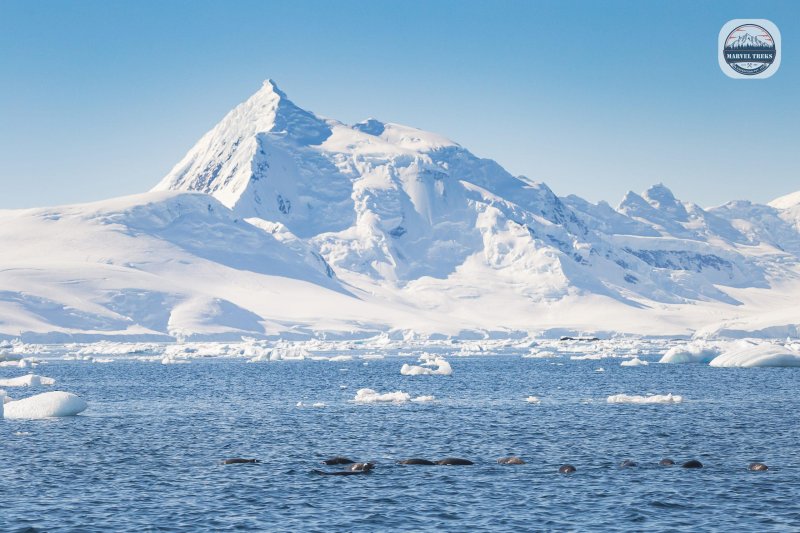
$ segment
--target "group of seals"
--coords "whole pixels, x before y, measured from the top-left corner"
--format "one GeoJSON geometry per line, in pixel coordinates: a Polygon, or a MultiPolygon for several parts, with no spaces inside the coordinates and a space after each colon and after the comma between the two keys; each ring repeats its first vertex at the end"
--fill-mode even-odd
{"type": "MultiPolygon", "coordinates": [[[[328,466],[341,465],[349,465],[347,469],[333,471],[313,470],[316,474],[342,476],[368,473],[374,469],[375,464],[371,462],[357,462],[342,456],[334,456],[321,462],[328,466]]],[[[430,465],[460,466],[473,465],[475,463],[467,459],[452,457],[448,457],[435,461],[419,458],[404,459],[396,462],[402,465],[430,465]]],[[[522,458],[515,456],[497,458],[497,464],[519,465],[526,464],[522,458]]],[[[238,464],[249,464],[260,463],[259,459],[229,458],[222,461],[223,465],[238,464]]],[[[703,464],[698,460],[692,459],[681,464],[682,468],[693,469],[703,468],[703,464]]],[[[768,470],[768,466],[759,462],[749,463],[748,470],[759,472],[768,470]]],[[[577,471],[576,467],[570,464],[565,464],[559,467],[558,472],[562,474],[570,474],[577,471]]],[[[626,459],[620,463],[620,468],[634,468],[639,465],[633,460],[626,459]]],[[[675,461],[669,458],[664,458],[659,461],[659,466],[675,466],[675,461]]]]}
{"type": "MultiPolygon", "coordinates": [[[[692,469],[696,469],[703,468],[703,464],[698,460],[692,459],[687,461],[682,464],[682,468],[692,469]]],[[[669,458],[664,458],[659,461],[659,466],[673,466],[677,463],[673,459],[669,458]]],[[[631,460],[624,460],[620,465],[621,468],[627,468],[636,467],[639,465],[637,463],[631,460]]]]}

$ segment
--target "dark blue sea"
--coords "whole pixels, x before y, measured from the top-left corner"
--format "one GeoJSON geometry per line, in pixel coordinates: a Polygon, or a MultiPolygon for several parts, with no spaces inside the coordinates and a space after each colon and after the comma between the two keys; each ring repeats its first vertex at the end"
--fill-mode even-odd
{"type": "MultiPolygon", "coordinates": [[[[523,359],[516,355],[451,358],[453,376],[402,376],[399,371],[406,358],[343,362],[305,361],[250,364],[239,360],[199,360],[175,366],[124,360],[106,364],[52,360],[34,370],[57,380],[55,388],[7,389],[14,398],[53,389],[74,392],[89,402],[89,409],[77,417],[31,421],[0,420],[0,531],[113,531],[541,531],[800,531],[800,372],[796,369],[722,369],[693,364],[620,367],[618,360],[523,359]],[[341,477],[313,474],[322,460],[335,454],[377,463],[372,474],[341,477]],[[437,397],[432,403],[356,404],[351,401],[361,387],[437,397]],[[606,397],[617,394],[682,394],[682,404],[608,405],[606,397]],[[400,466],[394,461],[409,457],[436,459],[449,456],[471,459],[475,466],[400,466]],[[702,470],[658,467],[661,457],[701,460],[702,470]],[[525,466],[497,465],[496,458],[513,454],[526,459],[525,466]],[[229,457],[259,458],[261,464],[221,465],[229,457]],[[749,462],[764,461],[771,469],[760,474],[746,470],[749,462]],[[563,476],[556,471],[564,462],[577,466],[577,473],[563,476]],[[638,468],[618,468],[625,458],[638,462],[638,468]],[[541,398],[539,405],[524,401],[530,394],[541,398]]],[[[0,367],[0,377],[16,377],[25,371],[0,367]]]]}

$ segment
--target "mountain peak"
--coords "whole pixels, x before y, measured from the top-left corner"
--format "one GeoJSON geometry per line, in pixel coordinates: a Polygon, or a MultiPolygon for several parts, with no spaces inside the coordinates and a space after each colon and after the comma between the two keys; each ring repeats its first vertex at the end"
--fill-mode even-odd
{"type": "Polygon", "coordinates": [[[662,183],[658,183],[648,188],[642,196],[650,205],[659,210],[669,213],[677,219],[682,221],[686,220],[688,215],[684,205],[678,200],[675,197],[671,190],[662,183]]]}
{"type": "Polygon", "coordinates": [[[230,207],[238,196],[236,192],[243,190],[251,179],[256,179],[264,169],[260,159],[267,138],[277,144],[286,144],[298,147],[322,144],[331,134],[331,129],[326,121],[294,104],[272,79],[266,79],[256,92],[226,115],[218,124],[201,139],[155,188],[155,190],[179,189],[209,192],[221,191],[218,199],[230,207]]]}
{"type": "Polygon", "coordinates": [[[260,90],[254,93],[253,97],[259,96],[260,97],[266,97],[279,100],[288,100],[287,95],[281,90],[273,79],[269,78],[264,80],[260,89],[260,90]]]}
{"type": "Polygon", "coordinates": [[[375,136],[380,136],[385,130],[386,125],[382,122],[374,118],[371,117],[353,125],[353,128],[367,134],[375,136]]]}
{"type": "Polygon", "coordinates": [[[644,192],[643,197],[656,207],[665,207],[674,205],[677,201],[671,190],[662,183],[658,183],[650,187],[644,192]]]}

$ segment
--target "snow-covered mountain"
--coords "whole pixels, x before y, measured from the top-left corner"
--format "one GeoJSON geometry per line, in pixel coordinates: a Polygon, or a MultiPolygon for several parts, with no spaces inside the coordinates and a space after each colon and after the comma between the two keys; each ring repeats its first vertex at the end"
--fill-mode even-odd
{"type": "Polygon", "coordinates": [[[364,335],[386,330],[450,335],[554,331],[614,331],[671,335],[703,330],[790,332],[800,320],[793,312],[793,295],[800,295],[800,195],[788,196],[765,206],[736,201],[708,211],[678,199],[663,185],[653,186],[640,196],[630,191],[616,209],[605,203],[593,204],[573,195],[559,199],[545,184],[509,174],[497,162],[477,157],[456,143],[433,133],[371,119],[351,126],[296,107],[271,80],[233,111],[199,141],[150,194],[93,204],[50,209],[0,212],[0,240],[11,253],[0,259],[0,331],[1,335],[157,337],[264,335],[364,335]]]}

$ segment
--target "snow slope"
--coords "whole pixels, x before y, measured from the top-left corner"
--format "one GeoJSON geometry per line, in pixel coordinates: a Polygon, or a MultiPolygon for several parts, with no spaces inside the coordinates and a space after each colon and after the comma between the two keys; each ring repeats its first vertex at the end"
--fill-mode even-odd
{"type": "Polygon", "coordinates": [[[149,194],[78,206],[0,212],[0,241],[10,253],[0,257],[0,335],[45,338],[234,338],[244,334],[255,336],[364,335],[386,330],[449,335],[508,335],[518,331],[614,331],[667,335],[782,331],[800,324],[792,302],[800,292],[800,198],[785,197],[768,206],[738,202],[707,210],[679,200],[661,183],[640,195],[629,192],[616,209],[605,203],[593,204],[574,196],[559,198],[544,184],[510,174],[494,161],[480,158],[440,135],[372,119],[351,126],[299,108],[270,80],[206,134],[149,194]]]}

